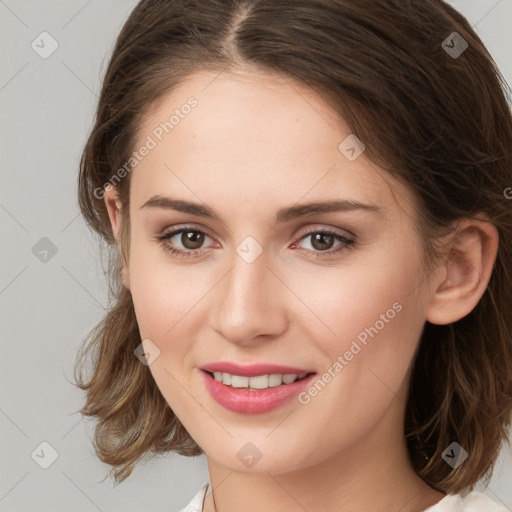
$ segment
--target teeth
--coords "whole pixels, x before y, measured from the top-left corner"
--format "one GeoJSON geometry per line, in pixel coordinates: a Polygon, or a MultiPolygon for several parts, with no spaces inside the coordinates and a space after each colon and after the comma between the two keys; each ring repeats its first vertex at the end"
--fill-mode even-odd
{"type": "Polygon", "coordinates": [[[232,375],[231,378],[231,386],[237,388],[247,387],[249,383],[249,377],[232,375]]]}
{"type": "Polygon", "coordinates": [[[261,389],[265,389],[269,387],[276,387],[285,384],[290,384],[294,382],[298,379],[302,379],[307,375],[306,373],[298,374],[277,374],[263,375],[250,377],[233,375],[223,372],[213,372],[215,380],[224,384],[237,388],[261,389]]]}
{"type": "Polygon", "coordinates": [[[249,378],[248,380],[248,384],[250,388],[257,389],[265,389],[269,387],[269,376],[267,375],[263,375],[261,376],[254,376],[249,378]]]}
{"type": "Polygon", "coordinates": [[[282,376],[278,374],[271,374],[273,375],[269,375],[268,379],[269,387],[274,387],[278,386],[282,384],[282,376]]]}

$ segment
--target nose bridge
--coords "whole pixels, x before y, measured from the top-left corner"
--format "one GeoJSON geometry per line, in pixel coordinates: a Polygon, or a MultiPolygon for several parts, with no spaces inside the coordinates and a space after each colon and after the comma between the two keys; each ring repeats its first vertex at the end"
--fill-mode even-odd
{"type": "Polygon", "coordinates": [[[215,318],[211,320],[216,330],[229,340],[235,342],[248,341],[261,334],[274,334],[283,327],[284,311],[280,299],[282,292],[277,289],[284,286],[268,267],[273,267],[267,252],[255,240],[249,237],[236,247],[236,251],[233,256],[231,269],[220,284],[215,299],[218,305],[214,309],[215,318]]]}

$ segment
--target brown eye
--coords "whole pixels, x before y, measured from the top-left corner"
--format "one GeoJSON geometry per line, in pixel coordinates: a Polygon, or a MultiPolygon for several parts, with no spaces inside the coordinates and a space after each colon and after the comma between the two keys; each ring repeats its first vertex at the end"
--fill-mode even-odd
{"type": "Polygon", "coordinates": [[[344,251],[352,249],[356,244],[355,240],[350,239],[343,235],[330,230],[314,230],[307,233],[300,238],[301,244],[308,240],[310,248],[299,247],[309,255],[318,258],[333,256],[344,251]]]}
{"type": "Polygon", "coordinates": [[[174,229],[156,237],[155,240],[167,250],[167,251],[180,258],[184,258],[199,257],[206,253],[207,248],[202,247],[205,242],[205,238],[212,239],[208,234],[199,229],[185,226],[177,229],[174,229]]]}
{"type": "Polygon", "coordinates": [[[186,249],[191,250],[195,250],[200,248],[204,242],[205,234],[199,231],[189,230],[182,232],[181,237],[181,242],[186,249]]]}
{"type": "MultiPolygon", "coordinates": [[[[182,227],[167,232],[155,238],[157,242],[161,245],[168,251],[179,258],[188,257],[199,257],[205,254],[209,249],[202,247],[205,242],[205,238],[211,238],[208,234],[201,230],[190,227],[182,227]]],[[[298,247],[310,257],[330,257],[343,251],[349,250],[356,245],[356,241],[333,231],[315,230],[305,234],[298,240],[302,242],[309,239],[310,249],[298,247]]],[[[294,244],[294,248],[299,244],[294,244]]]]}
{"type": "Polygon", "coordinates": [[[331,248],[334,242],[334,236],[330,234],[324,233],[319,232],[311,235],[311,244],[316,250],[323,251],[331,248]]]}

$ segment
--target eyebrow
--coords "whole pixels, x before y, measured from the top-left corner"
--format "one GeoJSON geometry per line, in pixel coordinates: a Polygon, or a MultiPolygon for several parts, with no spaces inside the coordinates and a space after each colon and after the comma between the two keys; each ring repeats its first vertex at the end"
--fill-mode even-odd
{"type": "MultiPolygon", "coordinates": [[[[309,215],[336,212],[341,212],[364,211],[383,215],[385,208],[375,205],[362,203],[357,201],[347,200],[334,200],[318,201],[299,205],[295,205],[278,210],[276,217],[276,222],[285,222],[309,215]]],[[[160,208],[173,210],[223,222],[221,218],[208,206],[197,203],[165,197],[157,195],[151,198],[142,205],[141,208],[160,208]]]]}

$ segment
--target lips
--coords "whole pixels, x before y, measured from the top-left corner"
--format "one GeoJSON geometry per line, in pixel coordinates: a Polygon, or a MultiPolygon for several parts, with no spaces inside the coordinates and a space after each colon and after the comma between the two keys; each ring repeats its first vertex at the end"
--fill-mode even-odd
{"type": "Polygon", "coordinates": [[[303,379],[290,384],[284,384],[277,387],[269,388],[261,390],[254,390],[239,388],[233,388],[216,381],[209,373],[205,371],[200,372],[205,387],[213,399],[224,408],[232,412],[244,414],[259,414],[267,412],[284,405],[305,390],[316,378],[316,374],[311,374],[303,379]]]}
{"type": "Polygon", "coordinates": [[[229,373],[229,374],[242,376],[253,377],[261,375],[278,374],[304,374],[315,373],[314,370],[296,367],[271,364],[265,364],[261,363],[248,365],[240,365],[229,362],[214,362],[201,367],[202,370],[212,373],[217,372],[229,373]]]}

